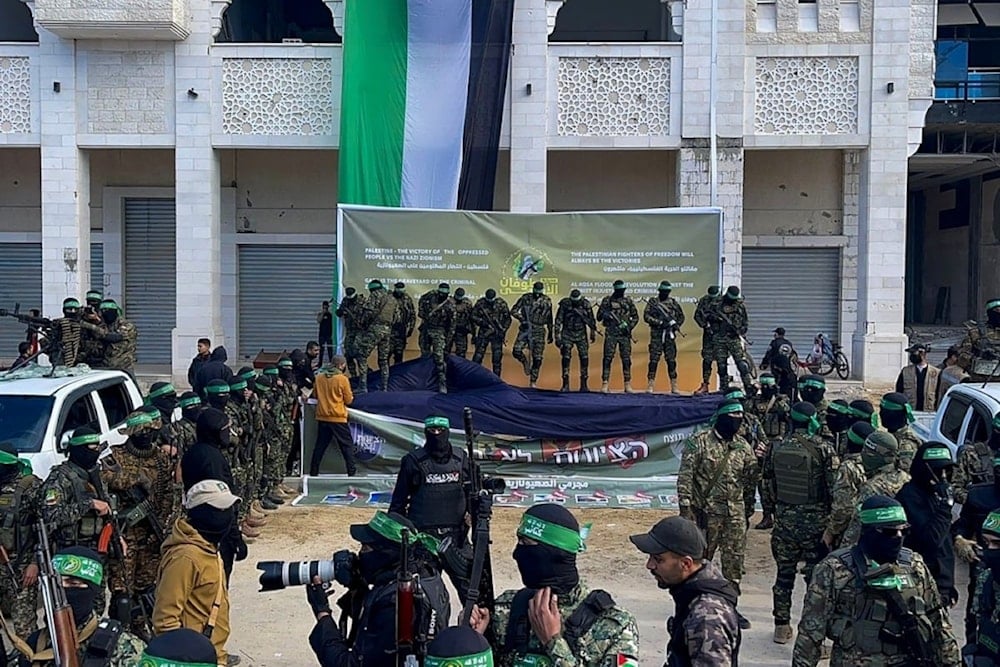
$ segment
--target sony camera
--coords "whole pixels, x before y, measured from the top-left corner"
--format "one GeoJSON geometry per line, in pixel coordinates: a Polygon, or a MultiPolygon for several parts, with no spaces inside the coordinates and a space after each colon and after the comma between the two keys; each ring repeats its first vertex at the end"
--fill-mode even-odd
{"type": "Polygon", "coordinates": [[[356,554],[348,550],[342,550],[334,553],[330,561],[303,561],[297,562],[275,561],[259,561],[256,566],[262,573],[259,578],[260,592],[267,592],[284,589],[288,586],[296,586],[309,584],[314,576],[318,576],[324,584],[335,581],[349,589],[362,580],[356,554]]]}

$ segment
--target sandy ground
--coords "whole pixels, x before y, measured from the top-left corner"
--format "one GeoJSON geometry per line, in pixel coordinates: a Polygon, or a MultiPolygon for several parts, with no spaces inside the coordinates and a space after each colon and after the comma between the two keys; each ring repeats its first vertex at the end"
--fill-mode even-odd
{"type": "MultiPolygon", "coordinates": [[[[258,560],[297,560],[328,559],[336,549],[358,547],[349,538],[347,526],[368,521],[372,510],[328,507],[284,507],[273,513],[263,536],[250,546],[250,558],[236,566],[231,585],[232,633],[228,649],[242,656],[244,663],[262,667],[290,666],[301,667],[317,664],[307,640],[314,622],[302,588],[259,594],[255,565],[258,560]]],[[[666,514],[658,510],[575,510],[582,523],[593,523],[588,551],[579,558],[582,576],[591,587],[609,590],[618,603],[635,614],[640,628],[641,665],[662,666],[666,639],[665,620],[674,611],[668,591],[660,590],[644,568],[645,558],[628,541],[628,535],[645,531],[666,514]]],[[[752,622],[754,627],[745,634],[739,663],[746,667],[790,664],[792,644],[782,646],[772,643],[771,595],[775,567],[769,550],[769,533],[750,530],[741,610],[752,622]]],[[[495,513],[493,555],[496,591],[521,585],[511,556],[521,509],[499,507],[495,513]]],[[[804,590],[800,581],[796,590],[796,623],[804,590]]],[[[957,632],[961,633],[961,614],[956,608],[951,615],[957,632]]],[[[964,593],[965,577],[958,572],[959,588],[964,593]]],[[[457,615],[459,606],[453,597],[453,615],[457,615]]]]}

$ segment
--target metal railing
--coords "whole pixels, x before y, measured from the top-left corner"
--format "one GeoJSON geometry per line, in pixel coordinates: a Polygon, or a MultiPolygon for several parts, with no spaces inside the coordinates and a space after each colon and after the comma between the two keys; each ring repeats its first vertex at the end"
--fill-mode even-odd
{"type": "Polygon", "coordinates": [[[969,70],[966,80],[935,80],[935,99],[940,100],[972,101],[981,100],[991,100],[1000,99],[1000,69],[993,69],[989,70],[969,70]]]}

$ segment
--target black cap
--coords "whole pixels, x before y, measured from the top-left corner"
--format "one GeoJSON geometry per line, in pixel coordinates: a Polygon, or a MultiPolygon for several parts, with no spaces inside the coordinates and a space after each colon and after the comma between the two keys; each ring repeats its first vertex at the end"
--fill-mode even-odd
{"type": "Polygon", "coordinates": [[[394,289],[400,290],[405,288],[405,283],[401,282],[396,282],[394,285],[394,289]]]}
{"type": "Polygon", "coordinates": [[[350,297],[354,296],[356,293],[356,288],[352,287],[347,287],[345,290],[345,296],[350,297]]]}
{"type": "Polygon", "coordinates": [[[777,334],[780,336],[784,336],[786,332],[784,328],[782,327],[778,327],[772,332],[777,334]]]}
{"type": "MultiPolygon", "coordinates": [[[[189,628],[177,628],[154,637],[148,643],[144,652],[144,656],[170,661],[170,664],[189,665],[216,664],[217,658],[215,649],[210,639],[206,637],[201,633],[189,628]]],[[[147,664],[140,660],[139,665],[147,664]]]]}
{"type": "Polygon", "coordinates": [[[486,290],[485,295],[485,297],[489,300],[493,300],[496,296],[496,291],[491,288],[486,290]]]}
{"type": "MultiPolygon", "coordinates": [[[[362,544],[383,544],[389,542],[388,538],[384,537],[373,529],[367,524],[353,524],[350,526],[349,533],[354,540],[362,544]]],[[[416,533],[417,529],[411,520],[395,512],[387,512],[388,517],[411,531],[411,533],[416,533]]]]}
{"type": "Polygon", "coordinates": [[[454,663],[446,660],[440,664],[449,665],[462,665],[461,658],[475,656],[492,649],[484,637],[469,626],[465,625],[446,628],[438,633],[437,637],[427,646],[426,653],[428,657],[440,659],[456,659],[454,663]]]}
{"type": "Polygon", "coordinates": [[[919,352],[921,351],[926,352],[930,351],[930,347],[928,345],[921,343],[916,343],[905,349],[906,352],[919,352]]]}
{"type": "Polygon", "coordinates": [[[707,545],[702,533],[694,522],[679,516],[673,516],[660,520],[647,534],[632,535],[629,539],[641,552],[652,555],[657,555],[668,551],[681,556],[688,556],[695,559],[703,559],[707,545]]]}
{"type": "Polygon", "coordinates": [[[735,299],[739,298],[740,294],[740,290],[738,286],[733,285],[728,287],[726,291],[725,296],[730,299],[735,299]]]}

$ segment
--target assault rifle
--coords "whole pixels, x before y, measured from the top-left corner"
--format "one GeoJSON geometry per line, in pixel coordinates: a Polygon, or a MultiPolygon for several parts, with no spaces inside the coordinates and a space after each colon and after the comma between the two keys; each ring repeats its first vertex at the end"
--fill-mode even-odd
{"type": "MultiPolygon", "coordinates": [[[[624,323],[618,315],[612,310],[608,309],[605,313],[603,319],[609,320],[621,331],[624,323]]],[[[630,339],[634,343],[638,342],[636,338],[631,334],[631,330],[628,330],[630,339]]],[[[605,323],[605,331],[606,335],[609,327],[605,323]]]]}
{"type": "Polygon", "coordinates": [[[651,297],[647,301],[658,308],[665,318],[669,318],[669,320],[663,320],[667,327],[664,331],[664,335],[669,335],[671,340],[675,339],[677,334],[680,334],[683,338],[687,336],[681,331],[674,318],[667,311],[659,300],[651,297]]]}
{"type": "MultiPolygon", "coordinates": [[[[475,448],[475,438],[471,409],[467,407],[463,409],[463,422],[466,440],[468,472],[469,497],[473,531],[473,561],[469,584],[460,619],[460,624],[465,625],[469,624],[474,607],[478,605],[486,608],[493,618],[495,610],[495,599],[490,551],[490,524],[492,513],[494,495],[503,493],[506,488],[505,480],[501,477],[484,477],[477,469],[474,458],[475,448]]],[[[485,636],[490,645],[495,645],[495,633],[492,622],[487,628],[485,636]]]]}
{"type": "Polygon", "coordinates": [[[890,632],[884,626],[880,632],[880,638],[890,643],[894,643],[901,648],[910,656],[911,660],[910,664],[916,667],[934,667],[936,663],[933,652],[926,639],[920,633],[918,621],[916,615],[908,609],[899,591],[895,590],[882,590],[883,595],[890,615],[896,618],[901,627],[901,632],[897,635],[890,632]]]}
{"type": "Polygon", "coordinates": [[[39,350],[26,359],[25,363],[35,361],[37,357],[44,354],[49,357],[53,369],[57,366],[63,364],[63,349],[53,322],[47,318],[20,314],[20,303],[15,303],[14,310],[8,310],[0,307],[0,317],[11,317],[26,325],[29,332],[36,335],[39,341],[39,350]]]}
{"type": "Polygon", "coordinates": [[[423,658],[426,652],[427,637],[420,615],[424,594],[419,582],[419,575],[411,566],[409,545],[410,531],[404,527],[401,532],[400,557],[400,564],[397,576],[396,597],[396,625],[397,667],[416,667],[423,658]]]}
{"type": "Polygon", "coordinates": [[[124,525],[129,528],[137,525],[145,521],[160,544],[167,537],[164,527],[157,517],[148,492],[138,485],[127,490],[124,494],[126,502],[133,507],[120,518],[124,525]]]}
{"type": "Polygon", "coordinates": [[[41,591],[47,626],[51,638],[54,667],[79,667],[78,648],[78,640],[73,612],[68,602],[62,583],[61,576],[56,573],[53,564],[47,529],[43,521],[36,523],[39,539],[36,548],[36,559],[39,570],[38,580],[41,591]]]}
{"type": "Polygon", "coordinates": [[[6,548],[2,545],[0,545],[0,562],[5,568],[6,573],[9,575],[14,586],[13,590],[19,590],[21,587],[21,583],[14,568],[6,548]]]}

